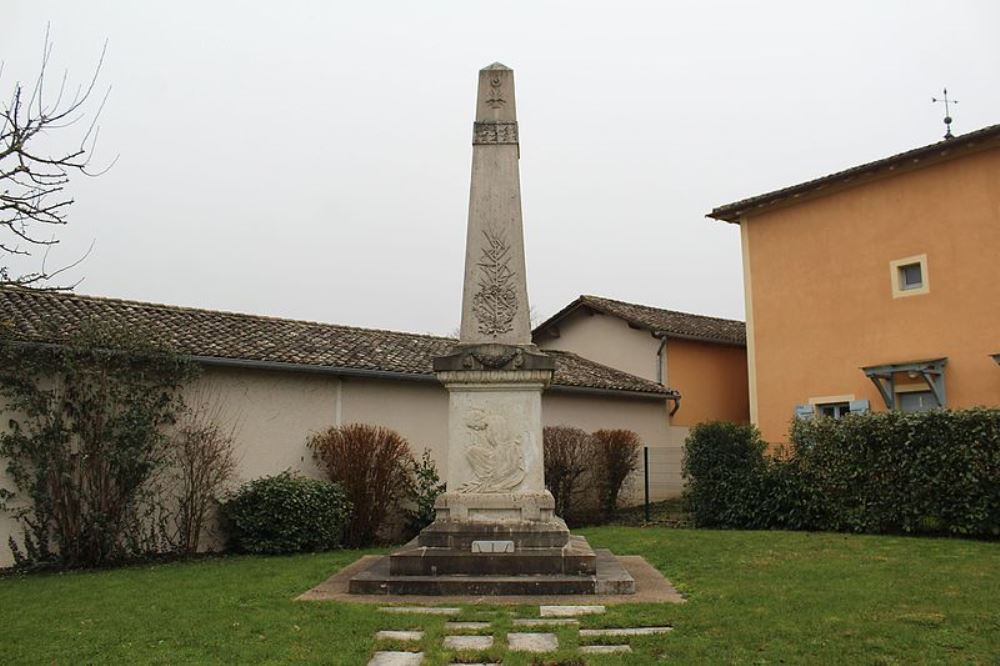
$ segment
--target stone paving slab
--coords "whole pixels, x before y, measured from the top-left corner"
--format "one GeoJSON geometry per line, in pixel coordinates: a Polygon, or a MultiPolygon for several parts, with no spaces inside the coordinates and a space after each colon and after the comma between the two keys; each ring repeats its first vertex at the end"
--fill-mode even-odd
{"type": "Polygon", "coordinates": [[[583,654],[602,654],[625,653],[631,653],[633,649],[628,645],[623,644],[621,645],[595,645],[581,646],[578,650],[583,654]]]}
{"type": "Polygon", "coordinates": [[[547,617],[570,617],[606,613],[606,608],[602,605],[586,606],[580,605],[546,605],[540,606],[540,616],[544,618],[547,617]]]}
{"type": "Polygon", "coordinates": [[[445,637],[443,645],[445,649],[458,650],[483,650],[491,648],[494,642],[493,636],[478,636],[456,635],[450,635],[445,637]]]}
{"type": "Polygon", "coordinates": [[[486,629],[490,627],[491,623],[487,621],[463,621],[457,622],[453,621],[445,622],[445,631],[451,631],[474,630],[486,629]]]}
{"type": "Polygon", "coordinates": [[[410,613],[415,614],[446,615],[456,615],[460,613],[460,609],[451,607],[410,606],[388,606],[377,609],[382,612],[400,614],[406,614],[410,613]]]}
{"type": "Polygon", "coordinates": [[[619,562],[635,580],[636,590],[635,594],[609,595],[546,595],[490,596],[479,595],[455,596],[355,594],[348,593],[348,584],[351,577],[372,566],[374,560],[385,556],[366,555],[341,570],[322,583],[296,598],[302,601],[341,601],[355,603],[384,605],[388,603],[423,604],[455,603],[485,605],[556,604],[574,603],[581,604],[601,604],[684,603],[684,598],[661,573],[640,556],[616,556],[619,562]]]}
{"type": "Polygon", "coordinates": [[[383,630],[376,633],[376,639],[379,640],[417,641],[422,639],[424,635],[424,631],[409,631],[387,630],[383,630]]]}
{"type": "Polygon", "coordinates": [[[661,634],[673,631],[672,627],[663,626],[663,627],[612,628],[598,629],[581,629],[579,633],[581,637],[618,636],[635,636],[661,634]]]}
{"type": "Polygon", "coordinates": [[[558,649],[558,640],[555,634],[549,633],[507,633],[509,650],[516,652],[529,652],[538,653],[554,651],[558,649]]]}
{"type": "Polygon", "coordinates": [[[368,662],[368,666],[419,666],[423,661],[423,653],[404,652],[392,651],[375,652],[372,659],[368,662]]]}
{"type": "Polygon", "coordinates": [[[579,625],[579,620],[570,618],[522,618],[513,620],[514,626],[554,626],[579,625]]]}

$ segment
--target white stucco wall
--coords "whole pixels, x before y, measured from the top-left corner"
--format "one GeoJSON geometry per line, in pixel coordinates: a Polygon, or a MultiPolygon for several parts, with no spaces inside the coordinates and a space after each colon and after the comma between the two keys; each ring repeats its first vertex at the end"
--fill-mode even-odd
{"type": "Polygon", "coordinates": [[[559,338],[539,337],[538,344],[540,348],[571,351],[583,357],[652,381],[658,381],[657,354],[660,343],[649,331],[632,328],[621,318],[595,312],[590,314],[580,308],[558,323],[559,338]]]}
{"type": "MultiPolygon", "coordinates": [[[[291,468],[309,475],[319,475],[305,445],[311,434],[336,424],[363,422],[391,427],[408,439],[416,455],[428,447],[443,474],[446,457],[448,399],[445,389],[436,382],[374,379],[255,369],[208,367],[200,380],[187,391],[191,399],[208,401],[219,406],[221,418],[236,427],[239,463],[237,477],[243,481],[291,468]]],[[[548,425],[572,425],[592,431],[601,428],[628,428],[636,431],[647,445],[655,450],[652,463],[653,498],[662,498],[680,492],[679,443],[683,441],[676,428],[667,428],[666,401],[550,390],[543,395],[543,424],[548,425]]],[[[0,567],[13,563],[7,541],[10,534],[19,534],[19,529],[8,515],[0,513],[0,567]]],[[[11,487],[3,471],[5,464],[0,460],[0,484],[11,487]]],[[[0,414],[0,423],[7,422],[0,414]]]]}

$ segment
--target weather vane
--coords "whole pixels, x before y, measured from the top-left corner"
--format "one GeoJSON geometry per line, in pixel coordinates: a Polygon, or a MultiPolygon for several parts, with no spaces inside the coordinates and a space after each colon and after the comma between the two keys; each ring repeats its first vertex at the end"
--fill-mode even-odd
{"type": "Polygon", "coordinates": [[[951,129],[952,118],[950,114],[950,104],[957,104],[959,100],[949,100],[947,89],[943,88],[943,97],[941,98],[932,97],[932,102],[936,103],[939,102],[943,102],[945,106],[946,116],[945,114],[944,122],[946,126],[946,133],[944,136],[945,139],[950,139],[954,138],[951,129]]]}

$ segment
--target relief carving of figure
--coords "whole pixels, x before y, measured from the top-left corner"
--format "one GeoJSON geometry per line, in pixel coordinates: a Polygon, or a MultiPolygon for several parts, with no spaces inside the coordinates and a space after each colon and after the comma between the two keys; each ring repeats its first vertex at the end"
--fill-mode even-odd
{"type": "Polygon", "coordinates": [[[468,412],[464,423],[472,441],[466,451],[466,456],[475,478],[465,483],[459,488],[459,492],[495,493],[511,491],[521,483],[525,476],[525,468],[522,450],[522,437],[511,430],[505,417],[475,407],[468,412]]]}

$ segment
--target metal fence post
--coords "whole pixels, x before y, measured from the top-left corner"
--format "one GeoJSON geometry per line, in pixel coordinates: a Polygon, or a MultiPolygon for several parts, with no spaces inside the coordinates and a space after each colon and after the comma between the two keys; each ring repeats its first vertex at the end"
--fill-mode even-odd
{"type": "Polygon", "coordinates": [[[645,521],[650,523],[650,495],[649,472],[649,447],[645,445],[643,449],[644,465],[644,483],[645,515],[645,521]]]}

